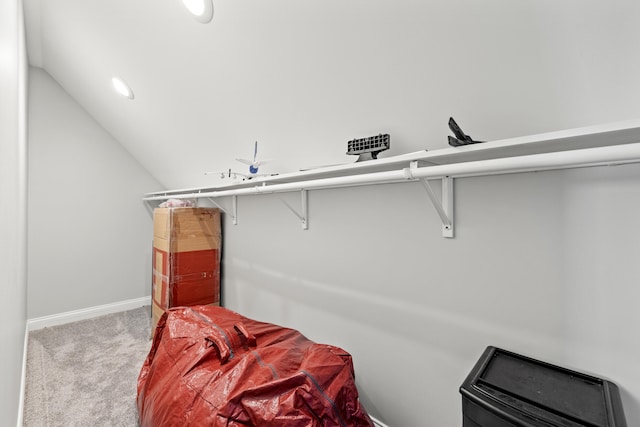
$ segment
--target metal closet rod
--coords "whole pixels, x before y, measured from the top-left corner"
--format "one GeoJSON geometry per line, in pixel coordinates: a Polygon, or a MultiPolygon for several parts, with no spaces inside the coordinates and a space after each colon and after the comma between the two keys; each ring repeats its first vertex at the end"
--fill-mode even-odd
{"type": "Polygon", "coordinates": [[[563,169],[608,165],[614,165],[640,162],[640,142],[627,144],[547,153],[431,166],[417,167],[412,166],[398,170],[319,179],[269,185],[266,181],[253,187],[235,189],[193,192],[189,193],[157,195],[144,197],[143,201],[153,201],[170,199],[213,198],[242,195],[266,194],[302,190],[334,188],[373,184],[392,183],[441,178],[446,176],[456,178],[563,169]]]}

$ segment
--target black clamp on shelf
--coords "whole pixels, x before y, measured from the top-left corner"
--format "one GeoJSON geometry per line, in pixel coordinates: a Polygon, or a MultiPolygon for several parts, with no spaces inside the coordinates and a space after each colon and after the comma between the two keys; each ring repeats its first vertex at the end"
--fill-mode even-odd
{"type": "Polygon", "coordinates": [[[449,122],[449,127],[455,136],[456,137],[448,136],[449,145],[456,147],[484,142],[485,141],[479,141],[473,140],[470,136],[465,134],[452,117],[450,117],[449,122]]]}

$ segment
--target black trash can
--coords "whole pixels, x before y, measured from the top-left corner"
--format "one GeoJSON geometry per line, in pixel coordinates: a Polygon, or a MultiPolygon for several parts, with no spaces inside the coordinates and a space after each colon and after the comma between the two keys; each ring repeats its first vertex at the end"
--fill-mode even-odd
{"type": "Polygon", "coordinates": [[[489,345],[460,388],[463,412],[463,427],[627,427],[617,386],[609,381],[556,366],[501,349],[489,345]]]}

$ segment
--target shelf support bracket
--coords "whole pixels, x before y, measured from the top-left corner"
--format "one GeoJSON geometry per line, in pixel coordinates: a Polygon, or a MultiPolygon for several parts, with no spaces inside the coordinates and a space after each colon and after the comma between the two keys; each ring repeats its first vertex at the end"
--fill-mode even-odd
{"type": "MultiPolygon", "coordinates": [[[[442,222],[442,235],[446,238],[454,238],[454,224],[453,220],[454,206],[454,182],[452,177],[448,176],[441,177],[442,183],[442,201],[438,196],[433,189],[426,178],[422,178],[420,179],[426,191],[428,196],[432,203],[442,222]]],[[[413,170],[418,167],[417,162],[411,162],[410,168],[413,170]]]]}
{"type": "Polygon", "coordinates": [[[233,195],[232,198],[232,211],[230,212],[218,203],[216,202],[214,198],[208,198],[210,202],[226,214],[230,216],[232,220],[233,225],[237,225],[238,223],[237,208],[237,195],[233,195]]]}
{"type": "Polygon", "coordinates": [[[301,225],[303,230],[308,230],[308,190],[303,189],[301,192],[301,205],[302,213],[300,213],[286,201],[283,198],[279,197],[280,201],[301,221],[301,225]]]}

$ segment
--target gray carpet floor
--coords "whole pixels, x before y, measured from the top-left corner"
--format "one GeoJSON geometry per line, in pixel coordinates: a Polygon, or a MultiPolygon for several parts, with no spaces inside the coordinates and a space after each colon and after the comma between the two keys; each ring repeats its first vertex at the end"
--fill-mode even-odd
{"type": "Polygon", "coordinates": [[[137,379],[141,367],[151,346],[150,333],[151,315],[149,306],[59,326],[46,328],[30,332],[28,344],[24,409],[24,426],[34,427],[71,426],[138,426],[137,408],[135,403],[137,379]]]}

